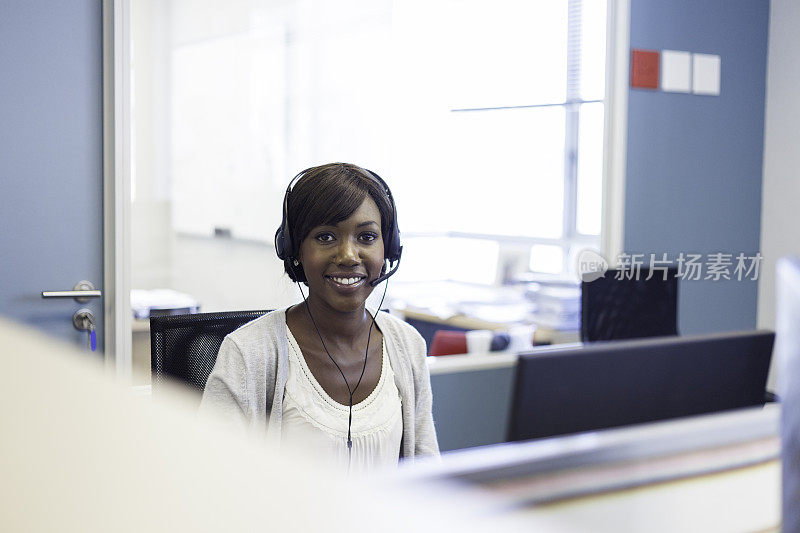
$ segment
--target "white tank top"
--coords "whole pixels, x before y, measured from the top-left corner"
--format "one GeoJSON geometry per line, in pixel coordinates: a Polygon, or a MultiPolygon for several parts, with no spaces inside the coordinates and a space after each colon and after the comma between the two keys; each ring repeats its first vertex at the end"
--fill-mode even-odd
{"type": "Polygon", "coordinates": [[[347,436],[349,407],[333,400],[313,376],[292,333],[287,326],[287,336],[289,347],[288,377],[285,388],[282,415],[281,438],[283,445],[305,448],[317,458],[349,473],[361,473],[393,467],[398,464],[403,430],[401,401],[384,343],[382,343],[382,357],[381,374],[377,385],[367,398],[353,406],[351,433],[352,449],[349,456],[347,445],[347,436]]]}

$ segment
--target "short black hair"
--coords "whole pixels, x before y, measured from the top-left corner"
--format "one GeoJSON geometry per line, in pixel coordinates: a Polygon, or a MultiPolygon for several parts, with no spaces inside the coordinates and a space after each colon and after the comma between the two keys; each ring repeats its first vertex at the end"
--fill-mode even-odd
{"type": "Polygon", "coordinates": [[[380,213],[382,238],[385,246],[392,232],[394,220],[392,203],[385,189],[370,172],[356,165],[345,163],[331,163],[304,170],[298,174],[299,178],[288,194],[286,205],[286,218],[291,241],[291,246],[284,260],[284,269],[292,281],[306,282],[306,277],[301,265],[296,266],[291,263],[298,255],[301,244],[313,228],[322,225],[335,225],[351,216],[360,206],[368,195],[376,204],[380,213]]]}

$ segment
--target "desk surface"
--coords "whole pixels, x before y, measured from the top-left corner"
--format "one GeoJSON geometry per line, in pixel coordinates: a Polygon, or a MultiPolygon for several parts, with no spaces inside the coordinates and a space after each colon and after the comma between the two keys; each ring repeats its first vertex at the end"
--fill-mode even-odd
{"type": "Polygon", "coordinates": [[[516,515],[552,519],[566,531],[776,531],[780,524],[780,444],[778,436],[779,407],[772,404],[764,408],[756,408],[521,443],[502,444],[446,454],[441,465],[426,468],[412,467],[403,473],[411,478],[462,483],[483,492],[516,515]]]}
{"type": "Polygon", "coordinates": [[[516,516],[541,518],[546,517],[558,521],[566,530],[599,532],[644,531],[651,533],[663,533],[700,531],[705,532],[780,531],[780,504],[781,468],[780,461],[774,459],[763,463],[716,473],[675,480],[563,501],[543,506],[526,508],[517,512],[516,516]]]}
{"type": "MultiPolygon", "coordinates": [[[[434,324],[441,324],[471,330],[507,331],[514,323],[500,322],[493,322],[464,315],[453,315],[446,318],[432,314],[429,310],[411,307],[407,307],[399,311],[404,317],[434,324]]],[[[580,338],[579,330],[573,329],[566,329],[562,330],[534,324],[535,328],[534,339],[537,344],[558,344],[579,342],[580,338]]]]}
{"type": "MultiPolygon", "coordinates": [[[[516,365],[518,354],[506,352],[489,352],[484,353],[438,356],[429,356],[427,360],[430,373],[435,374],[450,373],[512,367],[516,365]]],[[[535,347],[523,353],[544,353],[553,351],[580,347],[581,343],[573,342],[561,344],[535,347]]]]}
{"type": "Polygon", "coordinates": [[[578,340],[579,290],[574,286],[574,297],[559,297],[566,292],[561,287],[555,295],[551,289],[541,289],[535,296],[523,286],[486,286],[446,281],[441,282],[403,283],[394,285],[388,300],[391,307],[409,318],[467,329],[506,330],[513,325],[528,324],[537,326],[537,342],[574,342],[578,340]],[[564,324],[558,328],[553,324],[564,324]]]}

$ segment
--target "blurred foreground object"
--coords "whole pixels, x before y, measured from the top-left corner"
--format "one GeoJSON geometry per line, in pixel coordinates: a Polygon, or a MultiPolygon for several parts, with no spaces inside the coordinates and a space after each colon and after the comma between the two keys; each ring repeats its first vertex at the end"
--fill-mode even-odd
{"type": "Polygon", "coordinates": [[[693,531],[761,531],[779,528],[780,495],[776,406],[536,441],[484,447],[444,455],[441,463],[421,461],[379,478],[349,480],[335,477],[307,456],[267,447],[263,440],[225,432],[195,416],[195,401],[165,385],[156,398],[134,394],[117,384],[93,360],[21,326],[0,322],[0,357],[7,380],[0,393],[0,531],[161,532],[172,531],[427,532],[544,531],[548,532],[693,531]]]}
{"type": "Polygon", "coordinates": [[[482,531],[497,523],[515,530],[504,518],[496,519],[474,502],[456,510],[457,501],[463,505],[471,496],[445,491],[448,496],[432,506],[409,486],[336,478],[299,456],[269,448],[263,441],[227,433],[195,416],[194,401],[180,391],[162,387],[158,399],[135,395],[104,373],[103,369],[77,352],[25,327],[0,321],[0,358],[6,381],[0,392],[0,531],[158,532],[163,531],[348,531],[421,531],[482,531]]]}
{"type": "MultiPolygon", "coordinates": [[[[421,484],[443,482],[464,484],[505,501],[507,513],[525,519],[556,518],[559,530],[598,533],[749,532],[780,531],[780,442],[778,431],[779,408],[775,403],[762,408],[751,408],[552,438],[479,447],[444,454],[440,465],[415,464],[401,472],[401,478],[421,484]]],[[[530,531],[553,531],[546,528],[537,530],[533,525],[530,531]]]]}
{"type": "Polygon", "coordinates": [[[780,259],[777,265],[777,283],[775,292],[777,297],[777,312],[775,356],[778,373],[778,385],[777,392],[782,404],[781,429],[782,451],[782,497],[783,531],[789,533],[800,532],[800,410],[800,331],[800,260],[794,257],[780,259]]]}

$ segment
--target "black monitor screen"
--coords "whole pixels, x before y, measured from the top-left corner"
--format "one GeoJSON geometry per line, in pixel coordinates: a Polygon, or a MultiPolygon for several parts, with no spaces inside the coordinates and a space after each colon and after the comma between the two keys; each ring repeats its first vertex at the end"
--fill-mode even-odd
{"type": "Polygon", "coordinates": [[[684,337],[669,337],[592,343],[581,347],[520,355],[517,368],[508,440],[525,440],[714,412],[763,404],[774,337],[773,332],[755,331],[684,337]]]}
{"type": "Polygon", "coordinates": [[[581,309],[581,337],[582,341],[610,340],[677,335],[678,280],[677,269],[671,267],[663,270],[652,270],[642,268],[635,271],[609,270],[602,276],[592,281],[582,282],[581,309]]]}

